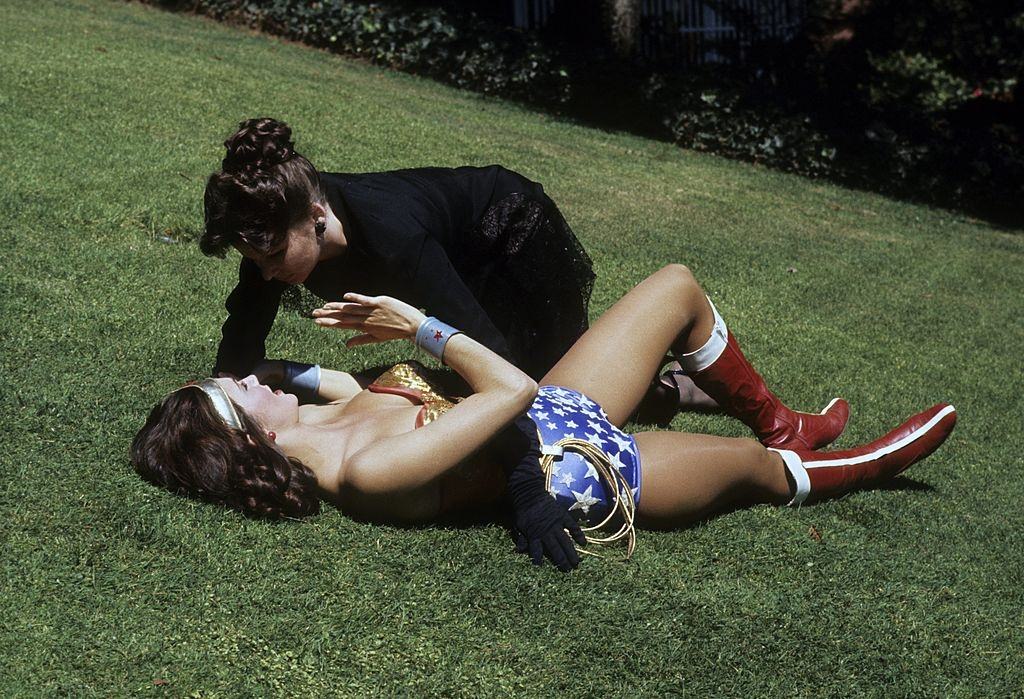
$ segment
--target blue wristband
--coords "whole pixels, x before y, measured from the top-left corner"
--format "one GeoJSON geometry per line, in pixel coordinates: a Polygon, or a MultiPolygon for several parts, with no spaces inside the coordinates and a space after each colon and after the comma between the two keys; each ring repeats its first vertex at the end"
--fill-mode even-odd
{"type": "Polygon", "coordinates": [[[306,402],[315,401],[319,396],[319,388],[321,380],[321,369],[320,365],[314,365],[288,361],[283,361],[283,378],[282,383],[285,390],[293,393],[302,400],[306,402]]]}
{"type": "Polygon", "coordinates": [[[415,339],[416,346],[424,350],[440,361],[443,361],[444,349],[449,339],[460,332],[456,329],[433,317],[427,317],[418,328],[415,339]]]}

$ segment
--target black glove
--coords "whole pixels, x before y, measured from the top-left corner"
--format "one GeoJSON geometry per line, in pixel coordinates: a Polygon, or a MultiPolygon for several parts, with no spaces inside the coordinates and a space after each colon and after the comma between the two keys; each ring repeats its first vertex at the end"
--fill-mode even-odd
{"type": "Polygon", "coordinates": [[[545,552],[559,571],[568,572],[578,566],[580,559],[571,539],[570,534],[581,546],[586,544],[586,539],[577,522],[548,495],[543,495],[542,499],[515,512],[515,525],[518,531],[516,543],[517,551],[523,553],[528,552],[535,565],[542,565],[545,552]]]}
{"type": "Polygon", "coordinates": [[[508,474],[507,490],[513,507],[515,527],[518,533],[516,547],[519,552],[529,552],[534,565],[542,565],[545,553],[559,570],[567,572],[579,565],[579,556],[573,545],[573,539],[582,546],[586,544],[586,539],[578,523],[550,496],[545,487],[545,478],[539,462],[541,454],[539,437],[531,419],[524,415],[502,434],[501,445],[506,464],[512,464],[508,474]]]}

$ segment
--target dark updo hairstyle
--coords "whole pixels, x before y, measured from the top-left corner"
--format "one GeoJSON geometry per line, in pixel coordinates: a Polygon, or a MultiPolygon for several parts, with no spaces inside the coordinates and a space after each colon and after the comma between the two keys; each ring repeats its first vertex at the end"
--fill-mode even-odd
{"type": "Polygon", "coordinates": [[[274,447],[258,424],[236,405],[236,410],[244,426],[244,431],[229,427],[218,414],[208,396],[197,387],[173,392],[152,409],[144,426],[135,437],[131,446],[131,457],[134,468],[145,480],[179,494],[236,509],[251,517],[277,519],[284,517],[299,517],[319,513],[320,507],[316,479],[312,471],[298,460],[284,455],[274,447]]]}
{"type": "Polygon", "coordinates": [[[312,203],[324,204],[325,197],[319,175],[311,163],[295,151],[290,129],[285,123],[269,118],[256,118],[242,122],[237,132],[224,142],[227,151],[220,171],[212,173],[207,182],[204,199],[205,230],[199,241],[202,252],[207,255],[223,256],[228,247],[243,241],[256,250],[265,253],[280,243],[290,227],[310,216],[312,203]]]}

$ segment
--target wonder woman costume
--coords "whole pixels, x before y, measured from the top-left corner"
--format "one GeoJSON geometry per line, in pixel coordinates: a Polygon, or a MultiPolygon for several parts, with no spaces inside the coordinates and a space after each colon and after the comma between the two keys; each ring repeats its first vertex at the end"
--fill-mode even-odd
{"type": "Polygon", "coordinates": [[[586,523],[600,523],[610,515],[617,494],[610,487],[613,482],[617,485],[620,497],[638,505],[641,485],[640,455],[634,438],[611,424],[604,410],[595,402],[580,392],[559,386],[546,385],[541,387],[528,413],[540,433],[549,493],[575,517],[586,523]],[[594,460],[608,462],[621,477],[602,477],[594,460]],[[598,449],[600,453],[578,447],[587,444],[598,449]],[[585,458],[588,453],[593,454],[592,458],[585,458]]]}
{"type": "MultiPolygon", "coordinates": [[[[604,521],[611,513],[616,499],[628,499],[635,505],[639,502],[641,475],[639,450],[633,437],[612,425],[600,405],[578,391],[558,386],[541,386],[527,414],[534,424],[540,438],[548,490],[554,499],[576,518],[587,524],[604,521]],[[601,464],[609,464],[617,473],[610,478],[599,471],[601,464]],[[612,482],[619,489],[618,495],[612,487],[612,482]]],[[[422,406],[416,421],[417,428],[432,421],[456,404],[445,397],[419,373],[419,364],[401,363],[388,370],[367,387],[371,392],[401,395],[422,406]]],[[[450,475],[441,486],[447,492],[453,484],[450,475]]],[[[451,496],[443,498],[453,504],[451,496]]]]}

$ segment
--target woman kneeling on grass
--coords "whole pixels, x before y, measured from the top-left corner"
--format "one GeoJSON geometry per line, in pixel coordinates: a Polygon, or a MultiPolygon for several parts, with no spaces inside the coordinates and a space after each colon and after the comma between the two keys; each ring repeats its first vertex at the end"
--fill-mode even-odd
{"type": "MultiPolygon", "coordinates": [[[[445,168],[432,167],[355,174],[322,172],[295,150],[290,126],[272,118],[247,119],[227,141],[221,169],[209,176],[204,197],[205,229],[199,243],[204,254],[222,256],[232,247],[241,254],[238,282],[225,303],[228,312],[213,374],[240,377],[252,372],[268,380],[257,366],[265,355],[265,341],[276,317],[282,296],[289,287],[300,284],[324,301],[340,301],[348,291],[398,297],[414,305],[427,308],[442,321],[453,324],[536,379],[545,375],[587,329],[589,299],[594,276],[589,257],[543,186],[501,166],[445,168]]],[[[716,409],[714,402],[677,371],[669,371],[651,384],[645,407],[646,417],[666,421],[679,408],[716,409]]],[[[292,374],[313,369],[290,364],[292,374]]]]}
{"type": "Polygon", "coordinates": [[[422,522],[472,509],[496,507],[504,495],[512,502],[522,546],[539,565],[545,552],[564,571],[580,561],[567,532],[581,545],[586,543],[577,517],[592,522],[606,517],[611,507],[625,501],[622,516],[643,526],[671,528],[736,506],[760,503],[793,504],[834,496],[887,481],[936,449],[952,431],[957,417],[953,406],[937,404],[872,443],[839,452],[817,451],[840,435],[849,414],[845,401],[835,400],[820,414],[794,412],[778,401],[743,355],[733,336],[686,266],[670,265],[650,276],[609,309],[538,383],[481,344],[396,299],[348,294],[344,303],[330,303],[314,313],[319,326],[359,330],[348,346],[409,338],[459,373],[474,392],[456,404],[444,399],[407,364],[393,368],[364,390],[346,373],[323,371],[319,392],[326,405],[299,405],[294,395],[266,388],[253,377],[210,379],[176,390],[155,407],[131,446],[134,466],[144,478],[171,490],[264,517],[301,516],[318,512],[323,498],[358,518],[392,522],[422,522]],[[668,432],[623,433],[620,429],[643,395],[667,350],[674,355],[695,383],[754,431],[760,441],[668,432]]]}

